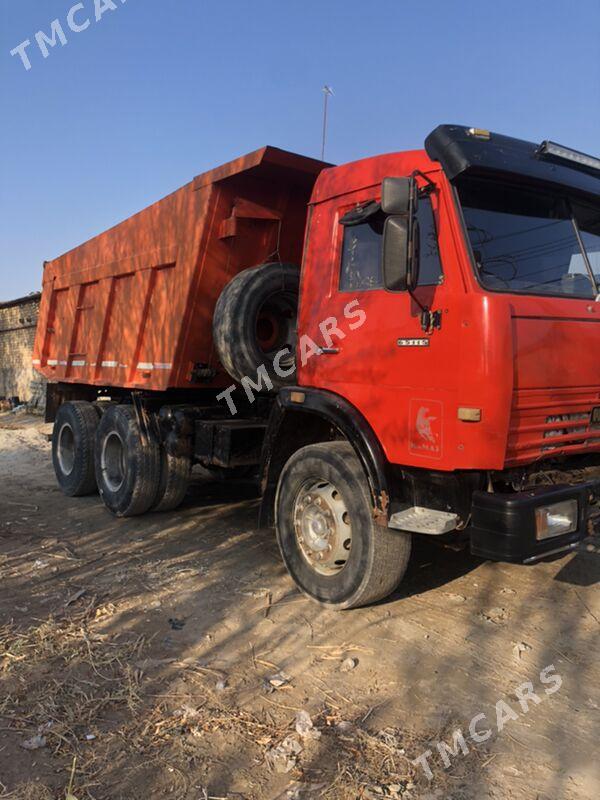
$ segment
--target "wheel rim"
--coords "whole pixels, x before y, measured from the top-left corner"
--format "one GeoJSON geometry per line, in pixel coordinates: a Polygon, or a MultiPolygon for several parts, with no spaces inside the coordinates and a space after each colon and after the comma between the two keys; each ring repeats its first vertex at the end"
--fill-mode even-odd
{"type": "Polygon", "coordinates": [[[57,455],[60,468],[63,474],[67,476],[73,472],[75,461],[75,439],[72,427],[68,423],[64,423],[60,429],[58,438],[57,451],[57,455]]]}
{"type": "Polygon", "coordinates": [[[257,321],[257,335],[258,343],[262,351],[267,353],[275,347],[280,338],[280,328],[279,321],[274,314],[267,310],[262,310],[257,321]]]}
{"type": "Polygon", "coordinates": [[[286,351],[286,355],[278,360],[283,369],[291,368],[295,362],[295,353],[297,337],[296,321],[298,297],[292,292],[278,292],[269,297],[260,307],[257,318],[256,331],[257,343],[264,355],[272,360],[281,350],[286,351]]]}
{"type": "Polygon", "coordinates": [[[304,483],[297,495],[294,505],[294,527],[297,545],[303,557],[313,570],[322,575],[335,575],[345,567],[350,553],[352,541],[352,529],[348,511],[340,493],[333,484],[325,480],[313,479],[304,483]]]}
{"type": "Polygon", "coordinates": [[[126,451],[123,441],[117,432],[113,430],[104,440],[101,453],[101,468],[104,481],[107,486],[111,491],[115,492],[119,490],[124,483],[126,472],[126,451]]]}

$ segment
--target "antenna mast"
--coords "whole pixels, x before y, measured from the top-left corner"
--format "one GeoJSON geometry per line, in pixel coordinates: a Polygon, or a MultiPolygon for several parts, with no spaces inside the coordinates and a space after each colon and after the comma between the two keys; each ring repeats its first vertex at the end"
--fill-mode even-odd
{"type": "Polygon", "coordinates": [[[334,95],[333,89],[325,84],[322,90],[324,95],[323,122],[322,140],[321,159],[324,162],[327,133],[328,113],[328,105],[329,97],[334,95]]]}

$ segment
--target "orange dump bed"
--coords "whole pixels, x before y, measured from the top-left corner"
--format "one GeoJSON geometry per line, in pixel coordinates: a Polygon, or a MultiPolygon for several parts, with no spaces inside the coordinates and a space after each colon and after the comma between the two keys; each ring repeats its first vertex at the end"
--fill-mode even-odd
{"type": "Polygon", "coordinates": [[[300,264],[308,202],[314,182],[326,164],[268,146],[201,175],[177,191],[106,232],[45,265],[40,314],[33,357],[34,366],[51,381],[155,390],[227,385],[230,381],[218,362],[212,343],[212,314],[221,290],[241,270],[270,260],[300,264]],[[207,380],[213,368],[217,375],[207,380]]]}

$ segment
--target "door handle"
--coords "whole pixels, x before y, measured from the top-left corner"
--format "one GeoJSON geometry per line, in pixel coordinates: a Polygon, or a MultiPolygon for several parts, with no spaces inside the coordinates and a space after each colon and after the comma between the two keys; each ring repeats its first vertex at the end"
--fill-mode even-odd
{"type": "Polygon", "coordinates": [[[337,354],[340,352],[339,348],[333,347],[320,347],[318,353],[317,351],[317,355],[330,355],[337,354]]]}

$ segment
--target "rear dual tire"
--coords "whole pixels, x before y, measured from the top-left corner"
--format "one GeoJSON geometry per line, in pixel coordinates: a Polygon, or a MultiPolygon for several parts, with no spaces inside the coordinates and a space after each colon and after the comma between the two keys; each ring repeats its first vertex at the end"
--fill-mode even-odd
{"type": "Polygon", "coordinates": [[[174,456],[166,452],[151,429],[143,431],[133,406],[114,405],[104,414],[98,428],[96,446],[96,479],[101,496],[108,509],[118,517],[127,517],[141,515],[151,510],[162,511],[172,510],[180,505],[187,491],[190,472],[190,459],[186,456],[174,456]]]}
{"type": "Polygon", "coordinates": [[[105,505],[115,515],[121,517],[140,515],[149,510],[156,501],[160,474],[160,447],[150,432],[142,432],[133,406],[116,405],[109,408],[103,416],[98,429],[95,456],[95,471],[99,491],[105,505]]]}
{"type": "Polygon", "coordinates": [[[172,455],[162,448],[161,459],[161,468],[157,498],[152,510],[159,512],[171,511],[179,507],[183,501],[188,489],[191,470],[191,459],[187,456],[180,456],[172,455]]]}
{"type": "Polygon", "coordinates": [[[97,491],[94,460],[96,434],[100,419],[99,413],[93,404],[86,402],[66,402],[59,407],[54,424],[52,443],[52,461],[58,483],[64,494],[73,497],[89,495],[97,491]]]}
{"type": "Polygon", "coordinates": [[[177,508],[184,499],[189,483],[191,464],[189,456],[169,454],[158,442],[151,431],[141,431],[134,407],[116,404],[107,407],[102,415],[96,405],[88,402],[77,401],[62,404],[58,410],[54,426],[52,446],[52,459],[58,483],[65,495],[74,497],[88,495],[99,491],[107,508],[117,516],[125,517],[138,515],[150,510],[167,511],[177,508]]]}

